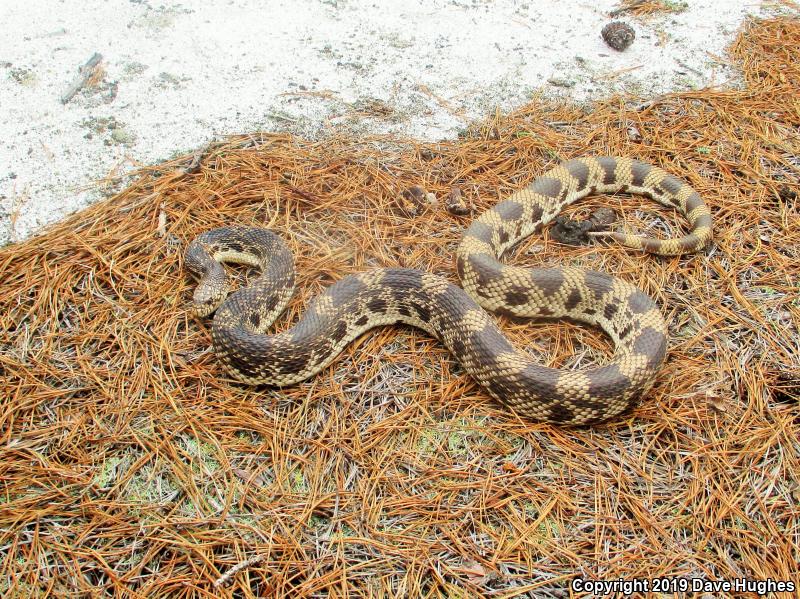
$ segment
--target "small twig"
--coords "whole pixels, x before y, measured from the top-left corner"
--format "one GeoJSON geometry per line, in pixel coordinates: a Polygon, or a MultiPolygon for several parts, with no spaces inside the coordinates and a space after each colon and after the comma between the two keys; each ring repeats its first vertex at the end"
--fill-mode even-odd
{"type": "Polygon", "coordinates": [[[203,157],[207,154],[214,141],[213,141],[206,144],[200,148],[193,154],[191,159],[187,166],[182,169],[185,174],[191,174],[197,172],[200,168],[203,157]]]}
{"type": "Polygon", "coordinates": [[[68,103],[75,95],[87,82],[90,78],[98,65],[102,59],[102,55],[98,53],[94,53],[86,63],[79,68],[79,73],[65,93],[61,97],[61,102],[64,104],[68,103]]]}
{"type": "Polygon", "coordinates": [[[594,78],[597,81],[602,81],[614,79],[626,73],[642,68],[645,65],[641,64],[640,64],[624,68],[608,73],[602,75],[594,78]]]}
{"type": "Polygon", "coordinates": [[[285,185],[293,192],[308,201],[316,203],[320,201],[318,197],[308,192],[302,190],[296,187],[289,184],[285,185]]]}
{"type": "Polygon", "coordinates": [[[431,90],[427,85],[421,84],[416,84],[416,90],[433,99],[441,106],[447,110],[452,114],[456,116],[463,116],[463,111],[458,109],[445,99],[431,90]]]}
{"type": "Polygon", "coordinates": [[[676,58],[675,60],[678,65],[691,72],[692,72],[697,75],[702,76],[703,74],[702,72],[690,66],[683,61],[679,59],[676,58]]]}
{"type": "Polygon", "coordinates": [[[277,95],[282,96],[304,96],[317,97],[325,99],[338,100],[337,96],[339,92],[332,90],[299,90],[297,91],[285,92],[277,95]]]}
{"type": "Polygon", "coordinates": [[[241,570],[259,563],[265,559],[267,555],[261,554],[257,554],[248,559],[238,563],[227,570],[224,574],[214,581],[213,586],[217,588],[225,584],[241,570]]]}
{"type": "Polygon", "coordinates": [[[649,108],[665,99],[668,95],[662,94],[635,106],[633,109],[635,112],[639,112],[648,108],[649,108]]]}
{"type": "Polygon", "coordinates": [[[276,120],[294,123],[300,122],[298,119],[287,116],[272,112],[266,114],[266,116],[276,120]]]}
{"type": "Polygon", "coordinates": [[[157,232],[160,237],[166,237],[166,232],[167,216],[164,207],[164,201],[159,206],[158,223],[157,232]]]}

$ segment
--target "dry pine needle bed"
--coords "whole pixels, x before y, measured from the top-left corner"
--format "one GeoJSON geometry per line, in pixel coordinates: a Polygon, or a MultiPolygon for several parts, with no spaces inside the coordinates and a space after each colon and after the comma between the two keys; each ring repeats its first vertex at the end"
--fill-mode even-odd
{"type": "MultiPolygon", "coordinates": [[[[278,133],[244,136],[210,146],[199,161],[188,157],[148,169],[125,191],[31,240],[0,249],[0,391],[1,403],[0,589],[7,596],[381,596],[558,596],[576,575],[605,579],[659,576],[796,580],[800,555],[800,359],[798,355],[800,240],[797,193],[800,158],[800,22],[778,19],[750,23],[730,50],[745,74],[743,87],[680,93],[642,103],[616,98],[586,109],[537,103],[474,127],[457,141],[439,144],[380,138],[307,141],[278,133]],[[194,283],[182,267],[183,248],[200,232],[225,224],[266,225],[286,239],[296,257],[299,291],[280,327],[288,326],[321,289],[348,274],[379,266],[407,266],[443,274],[455,282],[452,253],[471,216],[452,216],[442,204],[454,184],[479,213],[561,160],[588,154],[628,155],[659,165],[693,184],[715,213],[715,244],[704,253],[663,260],[603,244],[576,247],[555,243],[548,231],[530,238],[508,259],[517,265],[573,264],[612,272],[643,288],[660,303],[671,325],[670,352],[654,389],[631,414],[591,429],[565,429],[523,421],[488,398],[436,341],[416,330],[396,326],[374,331],[349,347],[335,364],[308,382],[280,390],[253,388],[230,381],[209,348],[209,324],[186,313],[194,283]],[[408,212],[399,198],[414,185],[436,195],[440,203],[408,212]]],[[[510,339],[549,366],[570,367],[607,359],[609,344],[600,332],[569,324],[499,319],[510,339]]],[[[565,211],[578,219],[601,207],[611,208],[626,227],[661,236],[682,231],[681,220],[645,198],[596,196],[565,211]]]]}

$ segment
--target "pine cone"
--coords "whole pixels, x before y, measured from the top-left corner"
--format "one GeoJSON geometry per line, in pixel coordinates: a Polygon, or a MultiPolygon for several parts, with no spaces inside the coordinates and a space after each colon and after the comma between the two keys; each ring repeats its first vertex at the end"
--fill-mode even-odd
{"type": "Polygon", "coordinates": [[[620,21],[614,21],[603,27],[601,34],[606,43],[612,48],[618,51],[623,51],[631,45],[635,38],[635,32],[632,27],[625,23],[620,21]]]}

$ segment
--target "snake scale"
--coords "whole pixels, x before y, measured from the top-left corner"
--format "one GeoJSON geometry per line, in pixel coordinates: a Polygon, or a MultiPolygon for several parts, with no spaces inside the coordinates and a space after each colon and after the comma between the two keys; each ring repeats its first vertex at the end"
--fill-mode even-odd
{"type": "Polygon", "coordinates": [[[685,215],[691,231],[683,237],[661,240],[614,232],[597,232],[628,247],[666,256],[700,250],[712,237],[712,222],[709,210],[692,186],[659,168],[630,158],[586,157],[563,162],[535,179],[531,184],[480,215],[466,230],[456,251],[456,266],[463,289],[436,275],[410,269],[384,268],[344,277],[314,299],[299,322],[287,331],[269,335],[266,331],[285,308],[294,290],[294,267],[291,252],[278,236],[264,229],[238,226],[218,228],[201,234],[187,248],[185,265],[200,281],[194,293],[194,312],[200,316],[214,315],[211,336],[217,356],[236,379],[250,384],[289,385],[307,379],[329,365],[349,343],[371,328],[400,322],[420,328],[439,339],[474,379],[493,397],[527,418],[561,424],[586,425],[607,419],[628,410],[651,386],[667,350],[667,324],[654,301],[635,286],[606,273],[569,266],[527,269],[503,264],[498,259],[511,247],[555,218],[564,206],[595,192],[630,192],[645,195],[685,215]],[[511,345],[486,310],[523,317],[569,318],[602,328],[614,341],[615,351],[608,364],[574,370],[545,368],[511,345]],[[243,263],[260,268],[261,274],[249,285],[229,294],[224,262],[243,263]]]}

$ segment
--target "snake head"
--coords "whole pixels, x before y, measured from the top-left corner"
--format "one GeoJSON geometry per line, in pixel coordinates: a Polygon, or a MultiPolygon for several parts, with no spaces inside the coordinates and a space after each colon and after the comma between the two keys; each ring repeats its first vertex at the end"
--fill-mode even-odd
{"type": "Polygon", "coordinates": [[[212,262],[208,267],[199,282],[193,294],[193,304],[191,309],[193,313],[199,317],[206,317],[210,315],[218,308],[228,295],[229,289],[229,285],[228,278],[222,265],[217,262],[212,262]]]}

